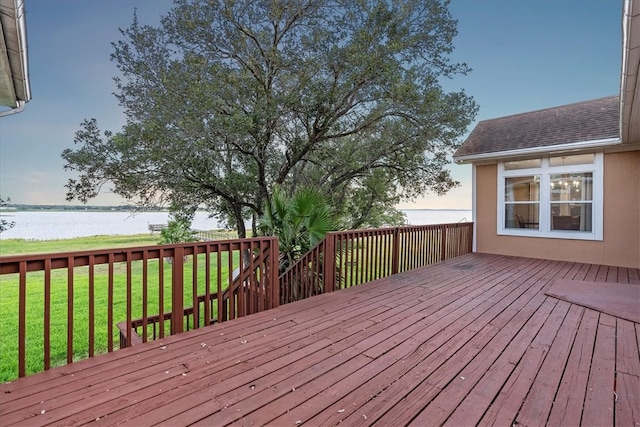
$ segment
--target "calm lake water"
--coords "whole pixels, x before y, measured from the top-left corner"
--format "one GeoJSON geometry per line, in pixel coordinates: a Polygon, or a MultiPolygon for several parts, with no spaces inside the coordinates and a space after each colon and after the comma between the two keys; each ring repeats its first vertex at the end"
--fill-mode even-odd
{"type": "MultiPolygon", "coordinates": [[[[168,220],[168,212],[147,212],[135,214],[124,212],[61,211],[42,211],[14,212],[4,211],[0,214],[4,220],[15,222],[15,226],[0,235],[0,239],[20,238],[24,239],[47,240],[99,235],[126,235],[139,234],[148,232],[148,224],[166,224],[168,220]]],[[[408,224],[415,225],[459,222],[464,221],[471,221],[471,210],[405,210],[408,224]]],[[[209,230],[223,228],[215,218],[209,218],[205,212],[197,212],[191,228],[201,230],[209,230]]]]}

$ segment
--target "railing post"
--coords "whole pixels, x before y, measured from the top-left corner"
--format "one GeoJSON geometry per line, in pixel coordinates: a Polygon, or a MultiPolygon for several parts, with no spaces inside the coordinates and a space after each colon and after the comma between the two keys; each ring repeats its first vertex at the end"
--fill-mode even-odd
{"type": "Polygon", "coordinates": [[[26,278],[27,268],[26,261],[21,261],[19,264],[19,286],[18,313],[19,311],[18,322],[19,327],[18,332],[18,373],[20,378],[21,378],[26,376],[26,302],[27,276],[26,278]]]}
{"type": "Polygon", "coordinates": [[[279,306],[280,298],[279,268],[279,240],[275,237],[270,240],[269,261],[268,259],[269,267],[269,275],[268,273],[270,292],[270,304],[269,308],[274,308],[279,306]]]}
{"type": "Polygon", "coordinates": [[[325,237],[324,251],[323,264],[324,262],[323,271],[323,292],[333,292],[335,289],[335,262],[336,258],[335,247],[335,236],[331,233],[327,233],[325,237]]]}
{"type": "Polygon", "coordinates": [[[468,252],[466,253],[472,253],[473,251],[474,228],[475,224],[472,222],[471,222],[468,228],[468,233],[467,237],[468,241],[468,252]]]}
{"type": "Polygon", "coordinates": [[[393,240],[392,253],[392,269],[391,274],[397,274],[399,271],[399,264],[400,242],[400,231],[399,227],[395,227],[393,235],[394,236],[393,240]]]}
{"type": "Polygon", "coordinates": [[[172,275],[172,301],[171,324],[171,334],[174,335],[183,332],[183,318],[184,314],[183,301],[183,295],[184,279],[183,275],[184,249],[181,247],[176,247],[173,252],[172,275]]]}
{"type": "Polygon", "coordinates": [[[441,248],[440,261],[444,261],[446,258],[446,248],[447,240],[446,242],[447,231],[447,227],[446,225],[442,225],[441,227],[440,225],[441,233],[441,248]]]}

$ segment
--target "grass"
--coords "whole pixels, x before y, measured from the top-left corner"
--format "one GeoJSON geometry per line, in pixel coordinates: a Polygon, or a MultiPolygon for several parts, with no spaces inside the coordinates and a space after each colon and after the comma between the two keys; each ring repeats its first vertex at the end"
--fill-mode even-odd
{"type": "Polygon", "coordinates": [[[140,235],[118,236],[97,236],[45,241],[18,239],[2,239],[0,242],[0,256],[17,255],[58,252],[77,251],[123,247],[146,246],[159,244],[160,240],[160,234],[138,234],[140,235]]]}
{"type": "MultiPolygon", "coordinates": [[[[73,287],[68,286],[68,269],[53,270],[51,274],[51,296],[50,300],[51,322],[50,350],[52,367],[66,363],[67,341],[68,295],[71,288],[73,293],[72,314],[73,360],[86,358],[89,354],[89,304],[91,289],[87,267],[76,267],[73,272],[73,287]]],[[[19,278],[17,274],[0,275],[0,375],[0,382],[13,380],[18,377],[18,336],[19,278]]],[[[142,261],[133,261],[131,268],[131,302],[133,319],[143,317],[143,298],[146,298],[147,316],[159,314],[160,288],[163,292],[163,312],[171,311],[171,281],[173,264],[163,261],[164,282],[160,283],[160,260],[149,260],[146,265],[147,273],[146,294],[144,290],[144,266],[142,261]]],[[[45,307],[44,272],[34,272],[27,275],[26,309],[26,354],[27,374],[44,370],[44,315],[45,307]]],[[[141,235],[137,236],[107,236],[51,241],[22,241],[23,246],[17,241],[12,240],[8,248],[2,240],[2,254],[18,254],[73,251],[78,250],[130,246],[140,246],[157,244],[158,236],[141,235]],[[96,239],[96,245],[89,245],[91,239],[96,239]]],[[[95,278],[93,288],[94,313],[95,355],[108,351],[108,311],[109,299],[107,266],[95,266],[95,278]]],[[[126,319],[127,293],[127,263],[114,264],[113,307],[113,338],[114,348],[119,346],[119,332],[115,324],[126,319]]],[[[220,271],[217,264],[217,256],[213,254],[210,261],[210,292],[217,293],[218,276],[224,290],[228,284],[229,253],[222,253],[220,271]]],[[[184,263],[184,307],[191,307],[193,298],[193,256],[184,263]]],[[[206,266],[205,255],[198,255],[195,293],[200,295],[205,293],[206,266]]],[[[238,253],[232,258],[232,269],[238,265],[238,253]]],[[[216,306],[212,316],[218,315],[216,306]]],[[[168,324],[164,334],[169,335],[168,324]]]]}
{"type": "MultiPolygon", "coordinates": [[[[0,239],[0,256],[18,255],[44,253],[59,252],[92,250],[155,245],[159,244],[161,238],[160,234],[151,234],[146,233],[134,235],[113,235],[109,236],[105,235],[43,241],[37,240],[13,239],[0,239]]],[[[229,239],[236,238],[236,232],[229,230],[214,230],[208,233],[213,239],[229,239]]]]}

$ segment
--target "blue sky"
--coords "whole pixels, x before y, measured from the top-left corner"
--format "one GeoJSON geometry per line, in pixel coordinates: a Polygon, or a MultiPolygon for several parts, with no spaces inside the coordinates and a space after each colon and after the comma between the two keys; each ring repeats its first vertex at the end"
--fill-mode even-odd
{"type": "MultiPolygon", "coordinates": [[[[118,29],[128,27],[136,7],[141,23],[155,25],[172,4],[164,0],[26,0],[28,41],[32,99],[21,114],[0,118],[0,194],[16,203],[37,204],[65,204],[65,184],[70,175],[63,171],[62,150],[73,146],[73,136],[83,118],[96,117],[102,128],[116,131],[124,124],[124,118],[112,93],[117,69],[109,59],[113,42],[121,38],[118,29]]],[[[476,120],[481,120],[617,94],[620,82],[621,24],[622,1],[618,0],[451,0],[450,11],[458,21],[458,34],[452,59],[469,64],[473,70],[470,74],[445,82],[445,89],[458,90],[462,88],[479,102],[480,110],[476,120]]],[[[401,208],[471,208],[471,166],[451,166],[453,174],[463,185],[442,198],[429,195],[401,208]]],[[[92,204],[117,204],[122,201],[106,190],[92,204]]]]}

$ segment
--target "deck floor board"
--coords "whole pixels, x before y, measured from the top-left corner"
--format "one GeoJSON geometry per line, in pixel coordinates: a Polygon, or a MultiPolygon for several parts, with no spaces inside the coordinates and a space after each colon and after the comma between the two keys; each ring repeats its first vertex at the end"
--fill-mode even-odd
{"type": "MultiPolygon", "coordinates": [[[[450,350],[440,355],[440,360],[445,361],[436,368],[425,378],[420,378],[420,383],[392,408],[380,419],[381,423],[388,423],[393,424],[395,420],[402,424],[403,420],[410,421],[418,413],[448,385],[452,382],[463,381],[460,377],[465,376],[459,374],[468,364],[477,358],[481,364],[480,355],[483,349],[492,342],[498,344],[507,342],[512,338],[514,333],[521,329],[532,314],[542,305],[544,299],[535,296],[524,305],[522,305],[526,300],[516,302],[504,310],[484,327],[478,331],[472,338],[454,353],[450,350]]],[[[522,297],[528,297],[525,292],[522,297]]]]}
{"type": "MultiPolygon", "coordinates": [[[[519,423],[525,423],[535,424],[549,416],[556,392],[558,388],[567,360],[563,355],[568,354],[574,339],[583,312],[583,308],[562,301],[558,303],[558,307],[566,305],[570,306],[565,318],[557,320],[563,322],[552,329],[540,334],[543,338],[541,342],[535,343],[535,347],[540,348],[546,353],[530,389],[519,411],[517,419],[519,423]],[[553,334],[553,329],[557,329],[557,334],[553,334]],[[545,335],[549,339],[544,339],[545,335]]],[[[530,363],[525,358],[524,363],[530,363]]]]}
{"type": "Polygon", "coordinates": [[[609,316],[601,314],[599,320],[588,383],[582,418],[582,422],[594,425],[611,425],[613,421],[615,394],[615,328],[611,326],[609,316]]]}
{"type": "Polygon", "coordinates": [[[638,351],[636,331],[635,332],[634,323],[624,320],[618,319],[617,324],[616,347],[616,377],[615,422],[617,426],[633,425],[633,419],[637,420],[640,416],[640,355],[638,351]],[[626,396],[626,398],[620,398],[620,396],[626,396]]]}
{"type": "MultiPolygon", "coordinates": [[[[508,293],[513,293],[512,298],[505,298],[505,293],[497,303],[489,299],[484,301],[489,304],[480,306],[468,312],[447,330],[442,331],[434,337],[419,343],[420,347],[431,348],[431,351],[424,353],[423,360],[402,378],[396,381],[377,395],[369,401],[358,410],[368,418],[357,416],[351,421],[365,425],[383,415],[411,390],[417,386],[429,375],[447,360],[447,356],[458,351],[481,331],[485,334],[490,331],[487,327],[492,320],[495,326],[501,320],[495,318],[500,315],[504,316],[504,310],[512,302],[515,297],[522,297],[530,291],[524,287],[510,289],[508,293]]],[[[535,275],[529,279],[533,282],[536,276],[535,275]]],[[[357,393],[360,389],[356,389],[353,393],[357,393]]],[[[479,335],[478,340],[483,338],[479,335]]],[[[529,294],[534,295],[535,291],[529,294]]]]}
{"type": "Polygon", "coordinates": [[[558,279],[640,284],[638,269],[471,253],[452,260],[290,304],[258,314],[142,344],[0,385],[0,425],[203,425],[210,426],[239,425],[309,426],[426,425],[633,425],[640,424],[640,324],[545,295],[545,291],[558,279]]]}

